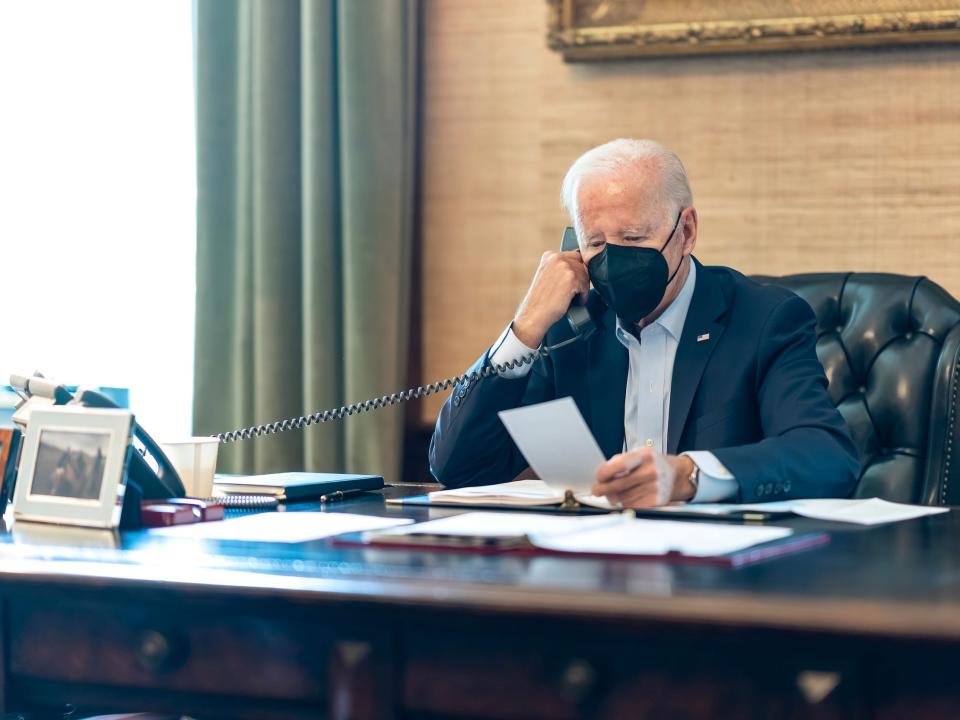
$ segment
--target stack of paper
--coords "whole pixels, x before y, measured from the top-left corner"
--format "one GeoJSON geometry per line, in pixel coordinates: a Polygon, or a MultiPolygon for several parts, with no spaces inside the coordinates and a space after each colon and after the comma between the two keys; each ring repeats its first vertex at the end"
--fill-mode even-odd
{"type": "Polygon", "coordinates": [[[568,517],[506,512],[471,512],[414,525],[367,533],[366,539],[375,542],[401,542],[419,539],[467,538],[506,541],[525,540],[532,546],[546,550],[573,553],[654,556],[674,552],[691,557],[711,557],[729,554],[763,543],[784,538],[793,534],[791,529],[777,527],[637,519],[628,513],[606,515],[599,517],[568,517]]]}
{"type": "Polygon", "coordinates": [[[792,534],[789,528],[696,522],[635,519],[618,527],[600,527],[587,529],[570,535],[532,536],[530,541],[537,547],[550,550],[577,553],[640,555],[662,555],[673,552],[690,557],[714,557],[741,551],[758,544],[784,538],[792,534]]]}

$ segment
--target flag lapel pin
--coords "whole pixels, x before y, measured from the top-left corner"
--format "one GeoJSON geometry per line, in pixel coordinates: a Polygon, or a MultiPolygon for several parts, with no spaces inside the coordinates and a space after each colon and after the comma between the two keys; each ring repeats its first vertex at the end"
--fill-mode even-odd
{"type": "Polygon", "coordinates": [[[708,341],[710,338],[710,333],[705,333],[697,336],[697,339],[696,339],[698,343],[708,341]]]}

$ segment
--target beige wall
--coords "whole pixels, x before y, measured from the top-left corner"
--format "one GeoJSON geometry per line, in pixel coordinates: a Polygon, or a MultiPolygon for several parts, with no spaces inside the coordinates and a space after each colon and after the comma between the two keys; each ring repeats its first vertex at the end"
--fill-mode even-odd
{"type": "MultiPolygon", "coordinates": [[[[659,140],[680,154],[688,170],[700,218],[699,258],[709,264],[728,264],[745,272],[778,274],[825,270],[886,271],[927,275],[960,296],[960,46],[931,47],[569,64],[545,47],[546,3],[542,0],[429,0],[425,3],[422,234],[422,374],[425,381],[463,371],[509,322],[543,250],[556,248],[566,220],[558,208],[558,187],[568,164],[583,150],[617,136],[644,136],[659,140]]],[[[423,420],[432,422],[443,398],[421,404],[423,420]]]]}

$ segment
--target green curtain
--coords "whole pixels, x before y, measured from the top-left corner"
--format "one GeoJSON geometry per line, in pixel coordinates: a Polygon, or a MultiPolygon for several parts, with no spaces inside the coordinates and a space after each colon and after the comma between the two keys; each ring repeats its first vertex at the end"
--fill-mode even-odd
{"type": "MultiPolygon", "coordinates": [[[[197,434],[212,434],[340,405],[395,391],[405,385],[407,367],[415,144],[417,0],[197,0],[195,4],[198,207],[194,429],[197,434]]],[[[397,480],[402,444],[403,408],[388,408],[346,420],[222,446],[218,471],[259,473],[286,470],[376,472],[397,480]]]]}

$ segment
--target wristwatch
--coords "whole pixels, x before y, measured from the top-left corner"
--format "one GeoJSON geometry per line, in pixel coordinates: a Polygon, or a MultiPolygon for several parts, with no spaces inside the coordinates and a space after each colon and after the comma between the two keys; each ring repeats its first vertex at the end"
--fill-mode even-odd
{"type": "Polygon", "coordinates": [[[694,490],[691,500],[696,497],[699,487],[700,474],[700,470],[694,461],[694,469],[690,474],[688,479],[694,490]]]}

